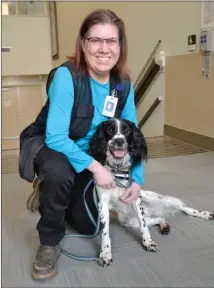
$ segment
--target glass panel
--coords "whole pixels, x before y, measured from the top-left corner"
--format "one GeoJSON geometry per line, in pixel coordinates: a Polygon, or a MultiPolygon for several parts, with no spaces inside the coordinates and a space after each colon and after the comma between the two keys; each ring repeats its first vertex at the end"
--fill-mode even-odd
{"type": "Polygon", "coordinates": [[[45,2],[29,1],[28,2],[20,1],[21,2],[17,2],[18,6],[18,14],[20,15],[37,16],[45,16],[45,2]]]}
{"type": "Polygon", "coordinates": [[[23,15],[27,15],[28,14],[27,11],[28,13],[27,9],[28,11],[27,6],[27,2],[26,2],[21,1],[17,3],[18,13],[16,14],[23,15]]]}
{"type": "Polygon", "coordinates": [[[4,2],[1,3],[2,7],[2,15],[9,15],[9,12],[8,3],[4,2]]]}
{"type": "Polygon", "coordinates": [[[1,3],[2,7],[2,15],[16,15],[16,2],[8,1],[7,2],[5,1],[1,3]]]}
{"type": "Polygon", "coordinates": [[[8,1],[9,15],[16,15],[17,13],[16,6],[16,2],[8,1]]]}
{"type": "Polygon", "coordinates": [[[18,15],[37,16],[46,16],[46,5],[45,1],[4,1],[1,3],[2,7],[2,15],[18,15]]]}

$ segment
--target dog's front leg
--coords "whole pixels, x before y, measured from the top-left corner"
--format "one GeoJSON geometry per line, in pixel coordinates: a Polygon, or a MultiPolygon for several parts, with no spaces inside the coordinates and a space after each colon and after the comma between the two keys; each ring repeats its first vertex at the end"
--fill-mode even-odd
{"type": "Polygon", "coordinates": [[[99,264],[104,267],[105,267],[111,264],[112,262],[111,243],[110,237],[109,234],[109,200],[108,191],[102,191],[102,193],[99,193],[99,208],[101,227],[101,248],[99,258],[99,264]]]}
{"type": "Polygon", "coordinates": [[[136,202],[133,204],[132,204],[137,216],[139,222],[141,235],[142,239],[142,245],[147,249],[145,250],[156,252],[158,247],[157,248],[157,244],[151,239],[151,237],[147,224],[146,224],[144,212],[142,202],[140,198],[138,198],[136,202]]]}

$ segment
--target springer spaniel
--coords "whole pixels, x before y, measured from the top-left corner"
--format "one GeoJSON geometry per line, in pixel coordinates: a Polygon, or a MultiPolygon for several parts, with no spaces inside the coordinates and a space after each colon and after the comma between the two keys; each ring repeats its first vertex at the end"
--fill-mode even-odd
{"type": "Polygon", "coordinates": [[[140,229],[142,240],[142,244],[145,249],[149,251],[156,251],[158,247],[156,243],[152,240],[148,227],[159,225],[162,234],[169,234],[170,228],[164,217],[177,212],[182,211],[189,215],[209,220],[214,220],[214,214],[207,211],[200,211],[186,206],[180,199],[173,197],[159,194],[155,192],[141,190],[139,198],[134,204],[127,204],[119,199],[127,188],[125,188],[131,181],[130,177],[131,167],[138,164],[143,160],[147,160],[147,145],[144,137],[140,130],[131,122],[127,120],[113,118],[100,124],[90,142],[90,154],[98,161],[110,170],[114,175],[117,184],[116,188],[112,188],[107,191],[96,184],[97,193],[99,200],[99,210],[102,228],[101,231],[101,249],[99,257],[99,264],[104,267],[110,265],[112,261],[111,242],[109,235],[109,210],[116,211],[120,223],[128,227],[136,228],[140,229]]]}

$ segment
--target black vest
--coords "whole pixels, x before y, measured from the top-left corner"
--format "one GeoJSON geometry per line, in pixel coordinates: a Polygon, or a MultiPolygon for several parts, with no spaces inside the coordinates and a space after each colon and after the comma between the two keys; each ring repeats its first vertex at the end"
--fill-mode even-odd
{"type": "MultiPolygon", "coordinates": [[[[77,73],[75,67],[71,61],[67,61],[58,67],[67,67],[71,74],[73,80],[74,88],[74,102],[73,109],[71,115],[71,120],[69,130],[69,137],[74,141],[84,137],[90,129],[94,113],[94,107],[92,103],[92,95],[89,76],[77,73]]],[[[34,122],[25,128],[22,132],[20,136],[20,146],[22,146],[22,140],[27,138],[32,137],[39,135],[45,135],[47,118],[48,114],[49,106],[49,99],[44,106],[34,122]]],[[[109,94],[110,96],[112,91],[116,88],[118,84],[122,84],[123,89],[120,91],[117,90],[118,104],[115,113],[115,117],[120,118],[121,113],[125,105],[130,89],[130,80],[122,80],[117,77],[112,73],[110,75],[110,89],[109,94]]],[[[50,71],[47,82],[46,87],[47,94],[48,94],[48,90],[58,66],[50,71]]]]}
{"type": "MultiPolygon", "coordinates": [[[[72,77],[74,85],[74,101],[69,130],[69,137],[74,141],[85,136],[90,129],[94,113],[94,107],[92,103],[92,95],[90,83],[90,78],[86,75],[80,75],[76,70],[73,64],[68,60],[59,67],[64,66],[68,68],[72,77]]],[[[46,125],[49,107],[49,99],[46,103],[34,122],[28,126],[21,132],[20,139],[19,171],[20,177],[30,182],[32,182],[35,176],[34,160],[38,153],[45,145],[45,139],[46,125]]],[[[124,107],[130,90],[130,80],[122,81],[116,77],[111,72],[110,79],[110,89],[109,93],[116,88],[118,84],[123,84],[123,89],[117,93],[118,101],[115,117],[119,118],[124,107]]],[[[58,67],[51,70],[48,76],[47,84],[46,88],[47,92],[56,71],[58,67]]]]}

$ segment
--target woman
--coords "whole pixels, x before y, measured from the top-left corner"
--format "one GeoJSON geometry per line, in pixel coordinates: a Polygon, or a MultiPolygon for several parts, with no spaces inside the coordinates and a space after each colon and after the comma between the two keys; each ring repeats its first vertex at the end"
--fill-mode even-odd
{"type": "MultiPolygon", "coordinates": [[[[65,219],[79,232],[93,234],[94,228],[85,212],[82,200],[82,191],[92,176],[97,184],[107,189],[116,185],[111,173],[88,154],[89,142],[97,127],[101,122],[109,119],[103,111],[106,96],[109,95],[109,86],[110,72],[113,71],[120,78],[130,81],[126,65],[127,53],[127,43],[124,24],[111,10],[96,10],[86,17],[82,24],[77,38],[75,55],[70,59],[78,71],[89,78],[93,101],[94,111],[91,127],[88,132],[83,138],[73,141],[69,136],[69,128],[74,99],[74,85],[71,75],[66,67],[61,67],[57,69],[48,91],[49,103],[49,108],[46,126],[45,142],[46,146],[39,153],[35,159],[35,164],[37,175],[42,175],[43,179],[40,185],[40,202],[39,211],[41,217],[37,226],[41,245],[38,250],[33,265],[32,277],[36,279],[46,279],[56,274],[56,263],[60,253],[59,243],[65,233],[65,219]]],[[[133,185],[124,193],[121,200],[130,204],[138,198],[140,187],[143,183],[143,168],[142,164],[133,169],[132,174],[133,185]]],[[[127,100],[120,117],[125,118],[137,124],[133,86],[131,85],[127,100]]],[[[89,206],[96,216],[96,210],[93,205],[92,193],[87,193],[89,206]]]]}

